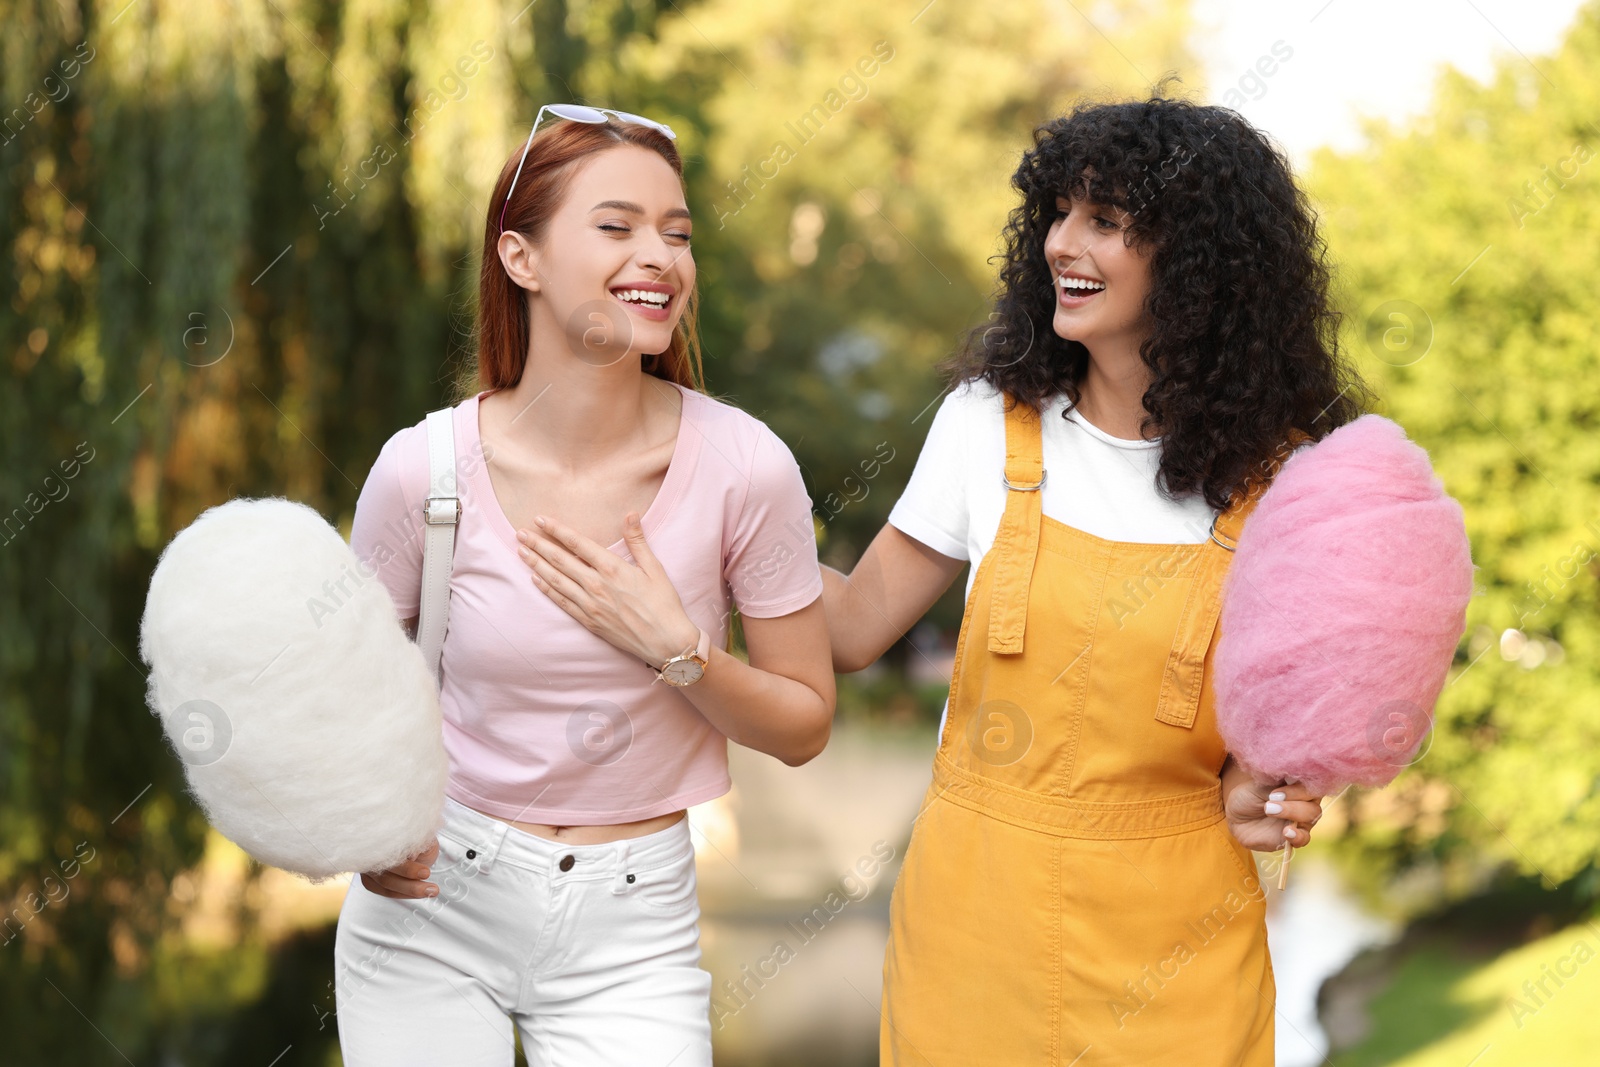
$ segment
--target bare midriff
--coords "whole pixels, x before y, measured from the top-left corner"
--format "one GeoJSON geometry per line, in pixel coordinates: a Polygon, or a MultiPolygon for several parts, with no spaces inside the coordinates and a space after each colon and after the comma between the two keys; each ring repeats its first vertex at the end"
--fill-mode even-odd
{"type": "Polygon", "coordinates": [[[642,820],[618,824],[566,826],[521,822],[482,812],[529,834],[550,840],[573,844],[597,844],[644,836],[668,828],[687,816],[687,809],[642,820]]]}

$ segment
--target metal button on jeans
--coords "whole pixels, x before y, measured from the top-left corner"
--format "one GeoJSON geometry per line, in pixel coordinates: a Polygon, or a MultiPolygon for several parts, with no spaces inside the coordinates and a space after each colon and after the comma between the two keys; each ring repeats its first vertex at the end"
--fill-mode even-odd
{"type": "Polygon", "coordinates": [[[575,857],[569,853],[560,860],[558,865],[561,871],[569,871],[573,866],[575,862],[575,857]]]}
{"type": "Polygon", "coordinates": [[[471,859],[475,858],[477,852],[473,849],[468,849],[465,854],[467,859],[471,859]]]}

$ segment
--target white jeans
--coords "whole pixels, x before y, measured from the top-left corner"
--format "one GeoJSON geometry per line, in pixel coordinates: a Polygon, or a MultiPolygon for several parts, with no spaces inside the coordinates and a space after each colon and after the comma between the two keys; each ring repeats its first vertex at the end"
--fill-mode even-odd
{"type": "Polygon", "coordinates": [[[605,844],[570,845],[535,837],[447,798],[438,854],[428,879],[440,887],[436,898],[395,899],[372,893],[353,874],[338,920],[335,948],[337,1022],[345,1067],[509,1067],[513,1062],[513,1022],[518,1029],[530,1067],[709,1067],[712,1059],[709,1014],[711,975],[701,968],[693,846],[687,818],[653,834],[605,844]]]}

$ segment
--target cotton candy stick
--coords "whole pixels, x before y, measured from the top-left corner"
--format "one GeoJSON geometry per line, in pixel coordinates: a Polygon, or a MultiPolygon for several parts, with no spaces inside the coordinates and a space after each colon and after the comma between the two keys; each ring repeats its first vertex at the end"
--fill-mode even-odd
{"type": "MultiPolygon", "coordinates": [[[[1292,858],[1294,847],[1292,839],[1286,839],[1282,858],[1279,869],[1277,888],[1281,890],[1285,889],[1289,864],[1292,858]]],[[[1297,784],[1294,780],[1290,779],[1285,784],[1297,784]]]]}

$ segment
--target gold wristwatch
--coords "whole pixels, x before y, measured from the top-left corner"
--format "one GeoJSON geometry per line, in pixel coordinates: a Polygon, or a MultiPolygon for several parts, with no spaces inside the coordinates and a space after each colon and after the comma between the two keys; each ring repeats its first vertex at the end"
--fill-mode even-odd
{"type": "Polygon", "coordinates": [[[700,628],[697,646],[682,653],[665,662],[657,672],[657,679],[677,687],[684,687],[699,681],[703,676],[709,660],[710,644],[710,635],[704,628],[700,628]]]}

